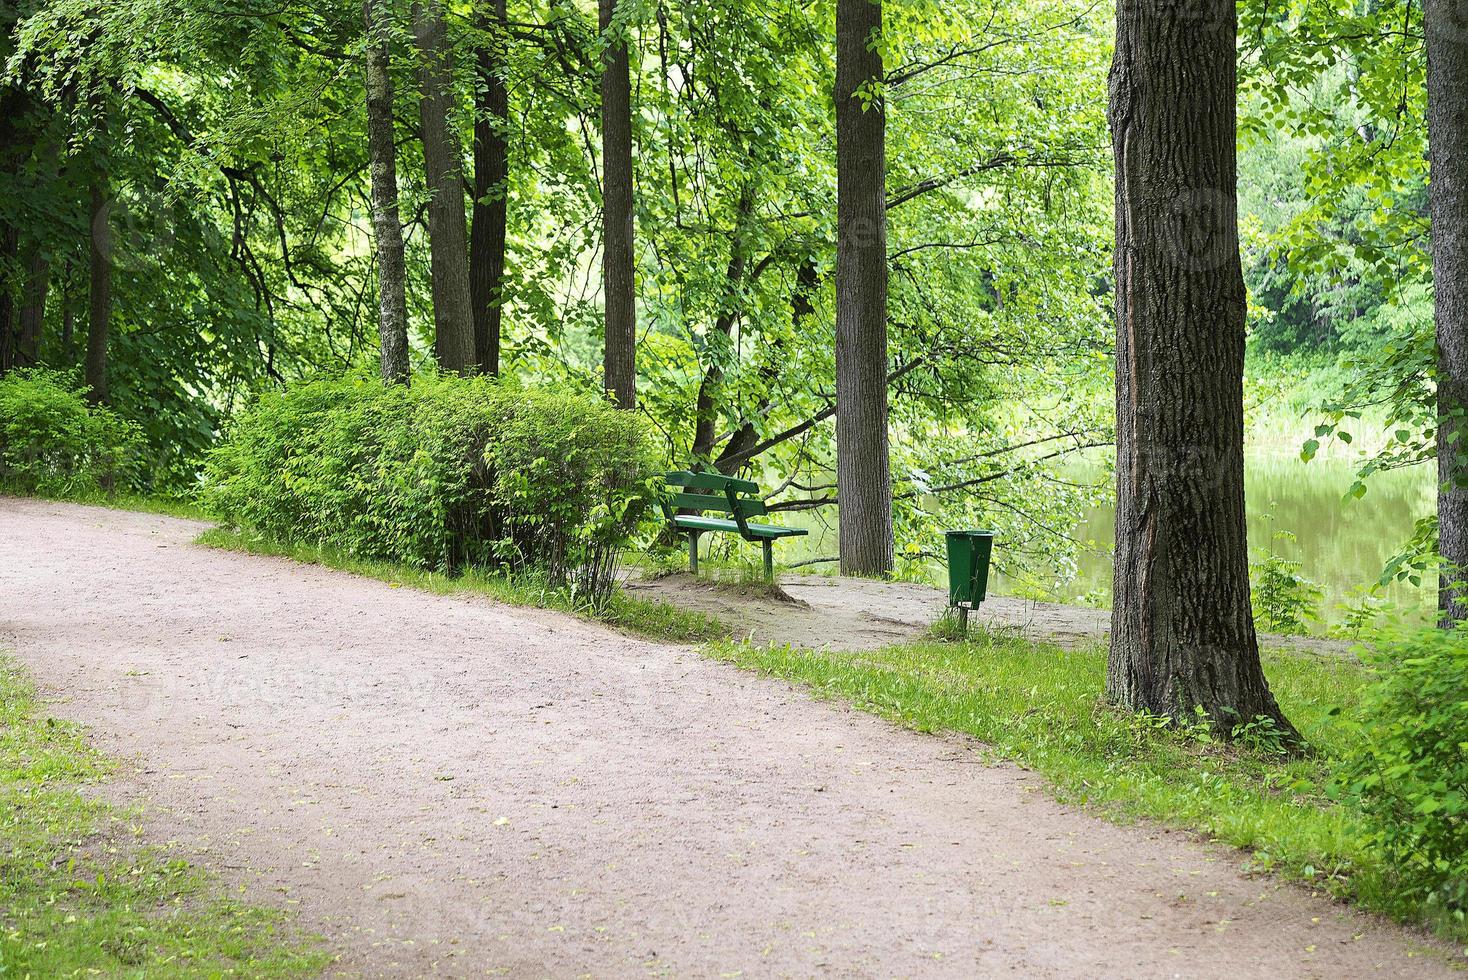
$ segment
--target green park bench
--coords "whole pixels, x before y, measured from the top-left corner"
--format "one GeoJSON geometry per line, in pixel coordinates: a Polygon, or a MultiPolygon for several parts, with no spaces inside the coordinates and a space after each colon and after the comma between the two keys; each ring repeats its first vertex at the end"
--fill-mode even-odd
{"type": "Polygon", "coordinates": [[[662,504],[663,513],[675,531],[689,535],[690,570],[696,574],[698,567],[698,538],[705,532],[737,533],[747,541],[762,543],[765,577],[773,579],[772,541],[781,538],[807,535],[806,529],[751,523],[748,518],[766,515],[768,511],[760,496],[758,484],[713,473],[676,471],[666,474],[667,485],[678,490],[667,495],[662,504]],[[732,518],[702,516],[688,511],[728,513],[732,518]]]}

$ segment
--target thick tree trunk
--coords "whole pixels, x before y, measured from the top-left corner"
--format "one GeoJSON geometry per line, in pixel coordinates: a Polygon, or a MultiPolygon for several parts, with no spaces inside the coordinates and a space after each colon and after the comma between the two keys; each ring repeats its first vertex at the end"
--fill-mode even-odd
{"type": "Polygon", "coordinates": [[[505,0],[495,0],[492,20],[479,6],[478,27],[494,39],[481,45],[477,53],[478,80],[474,134],[474,198],[470,246],[470,281],[477,362],[481,373],[498,375],[500,359],[503,279],[507,242],[508,94],[504,73],[507,16],[505,0]]]}
{"type": "MultiPolygon", "coordinates": [[[[601,82],[603,157],[603,277],[605,313],[604,340],[604,385],[619,407],[632,410],[636,403],[636,327],[634,258],[633,173],[630,92],[630,68],[629,41],[620,37],[605,50],[601,82]]],[[[604,33],[612,26],[617,0],[599,0],[599,23],[604,33]]]]}
{"type": "Polygon", "coordinates": [[[33,248],[27,264],[26,277],[23,286],[18,321],[18,341],[15,351],[15,367],[32,367],[38,362],[50,277],[50,264],[41,245],[37,243],[33,248]]]}
{"type": "MultiPolygon", "coordinates": [[[[16,286],[7,275],[0,274],[0,376],[16,366],[19,332],[16,313],[16,286]]],[[[12,267],[17,256],[19,241],[18,229],[12,224],[0,222],[0,270],[12,267]]]]}
{"type": "Polygon", "coordinates": [[[379,294],[380,371],[384,381],[406,383],[409,379],[404,245],[399,211],[393,117],[394,92],[390,71],[390,53],[385,12],[381,12],[382,0],[364,0],[366,109],[372,211],[379,294]]]}
{"type": "Polygon", "coordinates": [[[882,59],[876,41],[881,29],[881,0],[838,0],[835,98],[837,159],[836,372],[836,417],[840,560],[842,574],[885,575],[893,569],[892,491],[889,462],[887,373],[887,267],[885,178],[885,110],[880,101],[869,101],[883,76],[882,59]]]}
{"type": "MultiPolygon", "coordinates": [[[[48,231],[44,226],[32,229],[32,240],[29,245],[21,294],[17,330],[18,334],[15,352],[15,367],[31,367],[38,362],[51,275],[50,261],[46,251],[48,231]]],[[[57,141],[42,131],[34,153],[38,167],[37,179],[40,186],[47,193],[56,194],[58,173],[57,166],[58,149],[57,141]]]]}
{"type": "Polygon", "coordinates": [[[420,113],[426,182],[431,195],[428,211],[431,269],[431,286],[435,323],[435,350],[440,366],[447,371],[465,373],[474,370],[476,364],[470,294],[461,146],[452,126],[454,99],[451,46],[444,23],[441,0],[424,0],[411,6],[416,40],[422,61],[420,113]]]}
{"type": "Polygon", "coordinates": [[[89,245],[90,265],[87,346],[83,379],[89,388],[89,398],[96,404],[106,403],[109,394],[107,377],[108,351],[111,305],[111,236],[110,219],[111,201],[107,174],[99,170],[94,173],[90,190],[90,228],[89,245]]]}
{"type": "MultiPolygon", "coordinates": [[[[15,366],[20,339],[17,312],[18,281],[10,275],[18,257],[20,242],[19,227],[14,221],[0,218],[0,376],[15,366]]],[[[22,124],[29,102],[29,95],[18,86],[0,86],[0,174],[12,179],[18,178],[24,161],[30,152],[30,141],[24,131],[22,124]]],[[[14,17],[0,15],[0,29],[7,38],[15,23],[14,17]]]]}
{"type": "Polygon", "coordinates": [[[1445,625],[1468,618],[1468,588],[1462,584],[1468,577],[1468,468],[1457,462],[1468,450],[1468,352],[1468,8],[1459,0],[1424,0],[1428,66],[1427,75],[1431,229],[1436,332],[1438,351],[1438,441],[1440,553],[1444,559],[1438,605],[1445,625]]]}
{"type": "Polygon", "coordinates": [[[63,267],[61,283],[61,355],[64,363],[70,363],[74,356],[74,336],[75,312],[72,301],[72,267],[69,260],[63,267]]]}
{"type": "Polygon", "coordinates": [[[1238,722],[1268,716],[1288,741],[1298,739],[1272,698],[1262,671],[1250,605],[1244,500],[1242,387],[1246,296],[1239,258],[1236,207],[1236,12],[1232,0],[1207,0],[1180,6],[1121,0],[1117,14],[1117,43],[1110,79],[1110,117],[1116,166],[1117,498],[1112,631],[1107,677],[1108,697],[1126,707],[1184,721],[1201,707],[1217,730],[1227,735],[1238,722]]]}

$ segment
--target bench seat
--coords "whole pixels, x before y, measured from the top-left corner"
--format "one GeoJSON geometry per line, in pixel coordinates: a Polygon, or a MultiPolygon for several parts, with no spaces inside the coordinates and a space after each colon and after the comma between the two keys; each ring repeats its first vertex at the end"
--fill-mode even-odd
{"type": "Polygon", "coordinates": [[[759,542],[762,547],[766,578],[773,580],[773,542],[777,539],[807,535],[807,529],[752,523],[749,518],[764,516],[769,512],[755,483],[711,472],[677,471],[666,474],[667,491],[661,503],[661,509],[673,530],[688,534],[690,569],[696,575],[698,568],[698,538],[705,533],[738,533],[745,541],[759,542]],[[705,511],[729,516],[704,516],[705,511]]]}
{"type": "MultiPolygon", "coordinates": [[[[691,530],[742,533],[739,524],[733,520],[689,515],[674,515],[673,522],[675,527],[691,530]]],[[[768,525],[747,522],[744,529],[750,537],[762,539],[774,539],[792,536],[802,536],[808,534],[808,529],[768,525]]]]}

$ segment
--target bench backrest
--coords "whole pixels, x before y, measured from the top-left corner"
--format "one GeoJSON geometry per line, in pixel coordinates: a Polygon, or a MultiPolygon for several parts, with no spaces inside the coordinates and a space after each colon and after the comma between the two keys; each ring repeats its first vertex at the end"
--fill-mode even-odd
{"type": "Polygon", "coordinates": [[[678,489],[667,495],[663,503],[663,512],[670,521],[676,510],[693,511],[711,511],[730,514],[743,530],[746,518],[761,516],[767,513],[767,509],[759,495],[759,486],[752,482],[712,473],[698,473],[686,471],[674,471],[666,475],[667,486],[678,489]]]}

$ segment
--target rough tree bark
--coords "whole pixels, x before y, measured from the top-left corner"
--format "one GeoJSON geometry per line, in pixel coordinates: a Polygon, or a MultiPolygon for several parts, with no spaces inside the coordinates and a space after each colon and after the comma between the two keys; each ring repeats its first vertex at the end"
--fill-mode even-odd
{"type": "MultiPolygon", "coordinates": [[[[636,327],[634,261],[633,175],[630,92],[630,44],[624,36],[618,36],[604,53],[601,83],[603,158],[603,237],[604,335],[604,385],[620,408],[633,409],[636,403],[636,327]]],[[[599,0],[599,23],[604,34],[612,26],[618,0],[599,0]]]]}
{"type": "Polygon", "coordinates": [[[399,211],[393,117],[394,92],[390,71],[390,53],[385,12],[381,10],[383,0],[364,0],[363,11],[366,41],[365,58],[365,78],[371,202],[379,293],[379,332],[382,378],[389,383],[407,383],[409,379],[404,245],[399,211]]]}
{"type": "Polygon", "coordinates": [[[25,278],[22,289],[18,320],[18,340],[14,354],[16,367],[30,367],[37,364],[44,322],[44,317],[50,281],[50,264],[41,243],[34,243],[28,260],[25,278]]]}
{"type": "MultiPolygon", "coordinates": [[[[15,298],[16,292],[9,278],[0,274],[0,376],[16,366],[16,350],[19,345],[15,298]]],[[[0,222],[0,270],[14,264],[18,250],[19,240],[18,228],[9,222],[0,222]]]]}
{"type": "MultiPolygon", "coordinates": [[[[20,241],[19,226],[13,221],[0,216],[0,376],[15,366],[20,342],[17,314],[17,282],[5,272],[14,268],[19,255],[20,241]]],[[[14,86],[0,86],[0,173],[11,178],[17,178],[30,149],[22,124],[22,118],[28,104],[26,94],[14,86]]],[[[13,19],[0,16],[0,30],[13,27],[13,19]]]]}
{"type": "Polygon", "coordinates": [[[1468,588],[1461,583],[1468,577],[1468,467],[1458,461],[1468,450],[1468,345],[1468,4],[1460,0],[1424,0],[1428,64],[1427,77],[1430,174],[1429,188],[1438,369],[1439,550],[1445,562],[1439,590],[1439,609],[1444,626],[1468,618],[1468,588]]]}
{"type": "Polygon", "coordinates": [[[837,0],[835,94],[837,167],[836,362],[836,416],[840,567],[843,574],[885,575],[893,569],[892,489],[889,464],[887,367],[887,269],[885,175],[885,115],[878,88],[884,73],[877,42],[883,13],[879,0],[837,0]]]}
{"type": "Polygon", "coordinates": [[[1240,719],[1271,718],[1287,741],[1299,739],[1272,698],[1262,670],[1250,607],[1244,502],[1242,386],[1246,297],[1239,258],[1236,207],[1236,13],[1233,0],[1207,0],[1181,5],[1122,0],[1118,6],[1116,49],[1110,77],[1110,119],[1116,168],[1117,496],[1113,610],[1106,690],[1111,700],[1125,707],[1182,720],[1201,708],[1225,736],[1240,719]]]}
{"type": "Polygon", "coordinates": [[[108,400],[107,364],[111,307],[111,237],[110,218],[111,202],[108,175],[99,168],[93,174],[90,190],[90,224],[89,247],[90,263],[87,346],[83,379],[89,388],[89,397],[92,402],[102,404],[108,400]]]}
{"type": "Polygon", "coordinates": [[[507,234],[508,120],[508,93],[504,75],[507,12],[505,0],[495,0],[492,18],[481,3],[476,6],[477,27],[492,40],[482,43],[477,52],[478,78],[474,135],[474,194],[470,246],[470,283],[477,362],[481,374],[499,374],[502,313],[501,293],[505,262],[507,234]]]}
{"type": "MultiPolygon", "coordinates": [[[[17,327],[18,334],[15,352],[15,367],[30,367],[38,363],[51,275],[45,227],[32,229],[33,239],[29,245],[22,288],[17,327]]],[[[56,140],[43,130],[35,150],[39,180],[54,193],[58,176],[57,160],[59,149],[56,140]]]]}
{"type": "Polygon", "coordinates": [[[451,45],[446,31],[441,0],[424,0],[411,6],[415,37],[422,61],[420,115],[426,182],[432,196],[428,208],[432,300],[434,308],[436,357],[444,371],[470,373],[476,365],[468,260],[461,145],[450,121],[454,106],[451,45]]]}
{"type": "Polygon", "coordinates": [[[61,356],[65,362],[71,362],[74,358],[74,333],[75,313],[72,301],[72,267],[69,258],[62,268],[60,285],[61,295],[61,356]]]}

